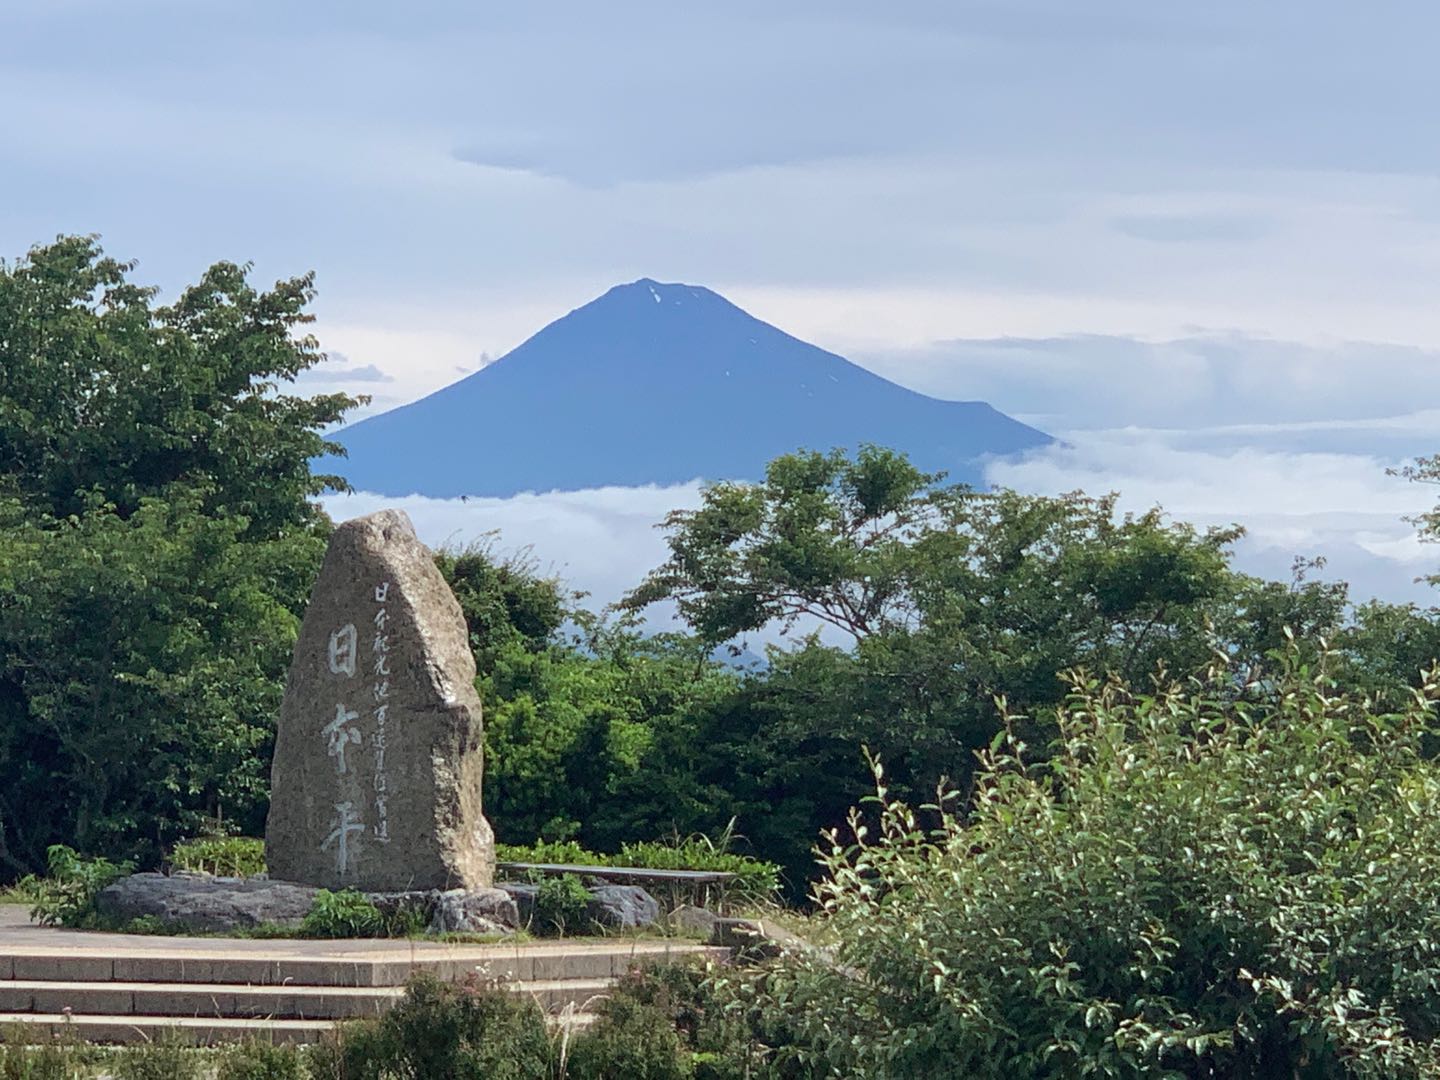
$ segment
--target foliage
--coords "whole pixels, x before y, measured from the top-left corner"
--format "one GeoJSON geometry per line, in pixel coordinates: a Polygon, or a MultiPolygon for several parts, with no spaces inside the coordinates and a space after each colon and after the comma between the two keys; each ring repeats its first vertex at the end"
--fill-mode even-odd
{"type": "Polygon", "coordinates": [[[342,481],[310,472],[310,462],[337,449],[320,434],[357,401],[340,394],[303,399],[283,390],[324,356],[303,332],[313,288],[308,277],[281,282],[266,293],[249,286],[244,267],[217,263],[170,306],[155,306],[153,290],[128,281],[130,266],[104,256],[93,238],[64,238],[0,269],[0,773],[0,874],[11,877],[38,870],[54,842],[156,865],[165,847],[221,815],[256,830],[263,819],[273,723],[298,619],[323,553],[329,523],[310,497],[342,481]]]}
{"type": "Polygon", "coordinates": [[[540,1007],[530,998],[472,980],[460,985],[443,983],[428,975],[412,979],[400,1004],[379,1019],[342,1024],[332,1039],[318,1047],[312,1058],[312,1074],[319,1080],[389,1080],[393,1078],[447,1078],[451,1080],[529,1080],[551,1076],[552,1050],[540,1007]]]}
{"type": "Polygon", "coordinates": [[[606,997],[598,1006],[599,1020],[572,1045],[565,1075],[576,1080],[606,1080],[617,1076],[637,1080],[688,1080],[695,1076],[694,1066],[677,1033],[664,1012],[627,995],[606,997]]]}
{"type": "Polygon", "coordinates": [[[112,1074],[115,1080],[201,1080],[207,1073],[202,1058],[176,1035],[167,1034],[151,1042],[125,1047],[118,1051],[113,1059],[112,1074]]]}
{"type": "Polygon", "coordinates": [[[235,836],[212,836],[187,840],[177,844],[171,850],[169,861],[172,869],[233,877],[250,877],[264,873],[266,869],[264,839],[235,836]]]}
{"type": "Polygon", "coordinates": [[[300,928],[303,936],[321,938],[352,938],[385,936],[387,926],[385,918],[378,908],[364,894],[352,889],[336,891],[321,889],[316,894],[300,928]]]}
{"type": "Polygon", "coordinates": [[[215,1072],[215,1080],[309,1080],[310,1074],[304,1054],[294,1047],[262,1041],[246,1041],[238,1044],[225,1053],[215,1072]]]}
{"type": "Polygon", "coordinates": [[[615,855],[592,852],[572,841],[542,841],[532,845],[497,845],[497,858],[503,862],[524,862],[587,866],[637,867],[650,869],[710,871],[734,874],[736,879],[725,889],[726,901],[741,903],[762,903],[774,900],[780,888],[779,869],[776,865],[728,850],[734,839],[733,822],[715,839],[700,833],[663,841],[626,842],[615,855]]]}
{"type": "Polygon", "coordinates": [[[630,1002],[643,1017],[658,1013],[678,1036],[690,1060],[696,1080],[732,1080],[767,1075],[763,1054],[767,1048],[750,1025],[761,1013],[749,1007],[741,988],[749,989],[755,978],[743,970],[696,964],[663,964],[632,970],[619,980],[608,1000],[619,1003],[630,1002]]]}
{"type": "Polygon", "coordinates": [[[29,1033],[23,1024],[7,1025],[0,1033],[0,1080],[71,1080],[84,1074],[80,1072],[88,1056],[82,1044],[67,1030],[59,1037],[34,1046],[29,1045],[29,1033]]]}
{"type": "Polygon", "coordinates": [[[538,882],[533,915],[533,926],[539,934],[546,936],[562,936],[584,930],[589,926],[588,910],[590,894],[579,878],[572,874],[542,877],[538,882]]]}
{"type": "MultiPolygon", "coordinates": [[[[1417,459],[1414,463],[1399,470],[1399,474],[1414,482],[1433,484],[1440,484],[1440,455],[1417,459]]],[[[1410,520],[1416,525],[1421,540],[1430,543],[1440,542],[1440,501],[1435,507],[1418,515],[1410,520]]],[[[1440,586],[1440,574],[1433,574],[1424,579],[1433,585],[1440,586]]]]}
{"type": "Polygon", "coordinates": [[[505,862],[526,862],[565,865],[604,866],[613,857],[587,850],[576,841],[549,841],[541,840],[531,844],[496,844],[496,861],[505,862]]]}
{"type": "Polygon", "coordinates": [[[851,462],[842,451],[794,453],[770,462],[763,485],[724,482],[705,489],[700,510],[674,512],[666,520],[672,557],[627,598],[626,605],[638,609],[663,599],[676,600],[680,613],[706,641],[717,643],[780,619],[788,629],[803,617],[818,620],[858,638],[908,621],[914,570],[913,542],[965,489],[935,490],[940,475],[922,473],[896,452],[866,445],[851,462]]]}
{"type": "Polygon", "coordinates": [[[1440,1074],[1440,936],[1440,768],[1422,752],[1440,692],[1435,671],[1399,712],[1383,712],[1332,685],[1323,653],[1312,667],[1294,652],[1266,682],[1238,682],[1227,669],[1147,694],[1079,675],[1058,717],[1059,739],[1048,759],[1038,762],[1012,735],[985,751],[967,816],[942,792],[941,810],[922,813],[888,795],[878,768],[877,818],[852,817],[849,841],[833,840],[817,895],[836,945],[832,954],[789,957],[767,983],[763,1006],[790,1026],[790,1045],[775,1047],[776,1057],[830,1075],[858,1077],[997,1076],[1422,1077],[1440,1074]]]}
{"type": "MultiPolygon", "coordinates": [[[[677,512],[668,519],[670,559],[625,601],[630,608],[672,598],[704,642],[719,641],[777,618],[794,632],[820,623],[844,631],[852,640],[844,649],[810,635],[790,650],[770,649],[768,670],[691,706],[677,724],[653,724],[646,782],[670,798],[672,819],[681,831],[709,831],[735,816],[757,855],[780,864],[787,880],[798,884],[813,875],[811,840],[821,828],[836,826],[869,786],[858,748],[868,745],[887,761],[897,795],[922,802],[945,775],[960,786],[1002,723],[994,698],[1002,693],[1029,718],[1025,735],[1042,747],[1054,731],[1052,714],[1066,692],[1060,673],[1078,665],[1144,685],[1160,667],[1181,677],[1202,671],[1218,650],[1238,667],[1263,671],[1287,627],[1306,640],[1339,632],[1346,613],[1345,588],[1299,577],[1289,585],[1260,581],[1230,569],[1230,549],[1240,529],[1199,530],[1167,520],[1160,511],[1121,516],[1113,498],[1047,497],[943,485],[890,452],[867,447],[858,455],[800,453],[775,460],[764,484],[721,484],[705,490],[699,510],[677,512]]],[[[1393,680],[1398,690],[1414,679],[1412,670],[1393,680]]]]}
{"type": "Polygon", "coordinates": [[[655,742],[666,728],[692,729],[692,715],[732,691],[738,677],[705,659],[693,644],[670,638],[645,638],[630,619],[609,623],[576,612],[578,630],[571,641],[553,641],[540,650],[513,640],[495,654],[493,670],[480,681],[486,716],[486,804],[502,843],[575,839],[592,848],[611,849],[636,836],[656,835],[677,826],[697,794],[671,788],[655,742]]]}
{"type": "Polygon", "coordinates": [[[112,504],[123,518],[137,510],[143,499],[203,481],[208,490],[203,513],[246,518],[251,538],[272,537],[285,528],[314,526],[321,516],[308,498],[343,482],[338,477],[311,475],[310,461],[340,449],[320,435],[358,401],[339,393],[304,399],[277,391],[324,358],[314,338],[301,333],[313,317],[304,310],[314,295],[312,275],[278,282],[270,292],[258,292],[247,280],[248,268],[225,262],[214,264],[170,306],[154,306],[156,290],[128,280],[135,266],[106,257],[93,237],[71,236],[32,250],[13,265],[0,264],[0,472],[23,503],[39,516],[60,519],[85,512],[96,500],[112,504]]]}
{"type": "Polygon", "coordinates": [[[496,556],[492,536],[461,549],[443,549],[436,553],[436,563],[460,604],[465,617],[479,673],[483,676],[493,671],[502,651],[516,647],[534,654],[548,648],[567,619],[577,597],[565,591],[557,578],[539,576],[534,562],[522,555],[505,558],[496,556]]]}
{"type": "Polygon", "coordinates": [[[47,876],[32,880],[30,887],[33,898],[32,917],[43,925],[56,925],[83,929],[93,923],[96,913],[95,904],[99,893],[108,885],[131,872],[133,868],[129,863],[116,864],[102,857],[84,858],[65,845],[52,845],[47,852],[47,876]]]}

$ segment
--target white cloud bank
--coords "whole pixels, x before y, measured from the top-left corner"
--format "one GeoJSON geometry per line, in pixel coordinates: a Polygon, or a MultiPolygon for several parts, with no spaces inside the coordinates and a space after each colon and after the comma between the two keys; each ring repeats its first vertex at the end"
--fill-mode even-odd
{"type": "Polygon", "coordinates": [[[497,554],[529,554],[542,574],[556,574],[572,587],[588,593],[591,607],[613,603],[669,554],[658,525],[671,510],[699,506],[699,483],[678,486],[612,487],[570,492],[529,493],[507,498],[436,499],[415,495],[393,498],[366,492],[327,497],[322,503],[333,518],[340,521],[386,508],[402,509],[409,515],[422,539],[433,547],[462,547],[494,534],[497,554]]]}
{"type": "MultiPolygon", "coordinates": [[[[986,475],[990,483],[1038,493],[1119,491],[1122,509],[1143,510],[1159,503],[1175,518],[1200,525],[1242,523],[1249,532],[1237,549],[1236,564],[1247,571],[1284,580],[1295,555],[1327,557],[1327,575],[1352,582],[1354,597],[1435,604],[1440,595],[1413,580],[1440,565],[1440,548],[1421,545],[1403,518],[1424,508],[1432,492],[1385,475],[1389,462],[1363,454],[1301,453],[1252,448],[1207,450],[1174,445],[1175,433],[1133,429],[1078,433],[1066,444],[1018,460],[992,463],[986,475]]],[[[434,499],[417,496],[393,498],[367,493],[326,498],[326,510],[339,521],[387,507],[405,509],[428,544],[460,546],[496,533],[500,553],[528,551],[542,572],[555,574],[589,595],[593,607],[614,602],[667,556],[663,532],[656,527],[671,510],[699,506],[699,483],[669,487],[609,488],[521,495],[511,498],[434,499]]]]}
{"type": "Polygon", "coordinates": [[[1356,601],[1373,597],[1428,606],[1440,601],[1440,594],[1413,579],[1440,566],[1440,547],[1423,546],[1405,517],[1427,508],[1435,493],[1386,474],[1397,463],[1370,455],[1275,450],[1252,447],[1209,449],[1182,446],[1186,432],[1125,429],[1071,434],[1067,442],[1017,460],[992,463],[985,474],[990,483],[1029,492],[1120,492],[1120,508],[1139,512],[1159,504],[1174,518],[1200,525],[1242,524],[1248,533],[1236,550],[1237,567],[1264,576],[1284,579],[1295,556],[1325,556],[1327,577],[1349,581],[1356,601]]]}

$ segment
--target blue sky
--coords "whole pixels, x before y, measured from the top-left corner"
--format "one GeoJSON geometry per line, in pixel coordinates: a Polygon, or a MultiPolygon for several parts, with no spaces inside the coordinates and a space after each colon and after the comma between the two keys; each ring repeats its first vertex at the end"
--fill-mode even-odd
{"type": "MultiPolygon", "coordinates": [[[[1069,449],[994,474],[1015,485],[1111,487],[1189,517],[1245,520],[1256,534],[1244,556],[1262,569],[1288,562],[1287,548],[1325,551],[1369,592],[1426,598],[1409,580],[1440,560],[1440,551],[1415,548],[1398,517],[1428,494],[1385,480],[1384,467],[1440,444],[1440,139],[1434,137],[1440,7],[1424,2],[1114,2],[675,4],[214,3],[209,0],[6,0],[0,11],[0,251],[11,257],[60,232],[100,232],[112,254],[140,260],[140,276],[173,290],[219,257],[254,262],[258,279],[318,271],[317,333],[336,356],[317,381],[371,392],[384,407],[450,382],[616,282],[644,276],[709,284],[761,317],[928,393],[988,401],[1068,437],[1069,449]]],[[[574,499],[552,517],[508,505],[484,510],[560,568],[576,568],[574,499]]],[[[645,493],[626,493],[619,519],[644,518],[645,493]]],[[[622,534],[615,525],[589,500],[596,535],[622,534]]]]}

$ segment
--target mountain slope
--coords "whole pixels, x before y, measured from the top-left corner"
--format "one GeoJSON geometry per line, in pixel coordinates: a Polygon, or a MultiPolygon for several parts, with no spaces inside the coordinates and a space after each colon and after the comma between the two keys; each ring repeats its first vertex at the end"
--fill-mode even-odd
{"type": "Polygon", "coordinates": [[[357,489],[387,494],[508,496],[519,492],[680,483],[697,479],[759,479],[768,460],[801,447],[826,450],[869,442],[904,450],[924,469],[946,469],[955,480],[977,480],[976,459],[987,454],[1007,454],[1050,442],[1049,437],[979,402],[947,402],[910,391],[760,321],[708,289],[642,280],[615,288],[548,326],[487,368],[409,405],[363,420],[334,436],[349,450],[349,462],[335,464],[357,489]]]}

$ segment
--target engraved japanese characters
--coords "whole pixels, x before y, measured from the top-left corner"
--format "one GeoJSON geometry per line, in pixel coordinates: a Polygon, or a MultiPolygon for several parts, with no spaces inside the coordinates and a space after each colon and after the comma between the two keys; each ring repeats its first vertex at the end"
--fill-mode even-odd
{"type": "Polygon", "coordinates": [[[487,887],[491,882],[494,840],[481,808],[481,717],[467,632],[459,606],[403,512],[383,511],[339,525],[334,532],[297,641],[282,707],[272,774],[272,801],[265,839],[271,877],[329,887],[380,890],[487,887]]]}

